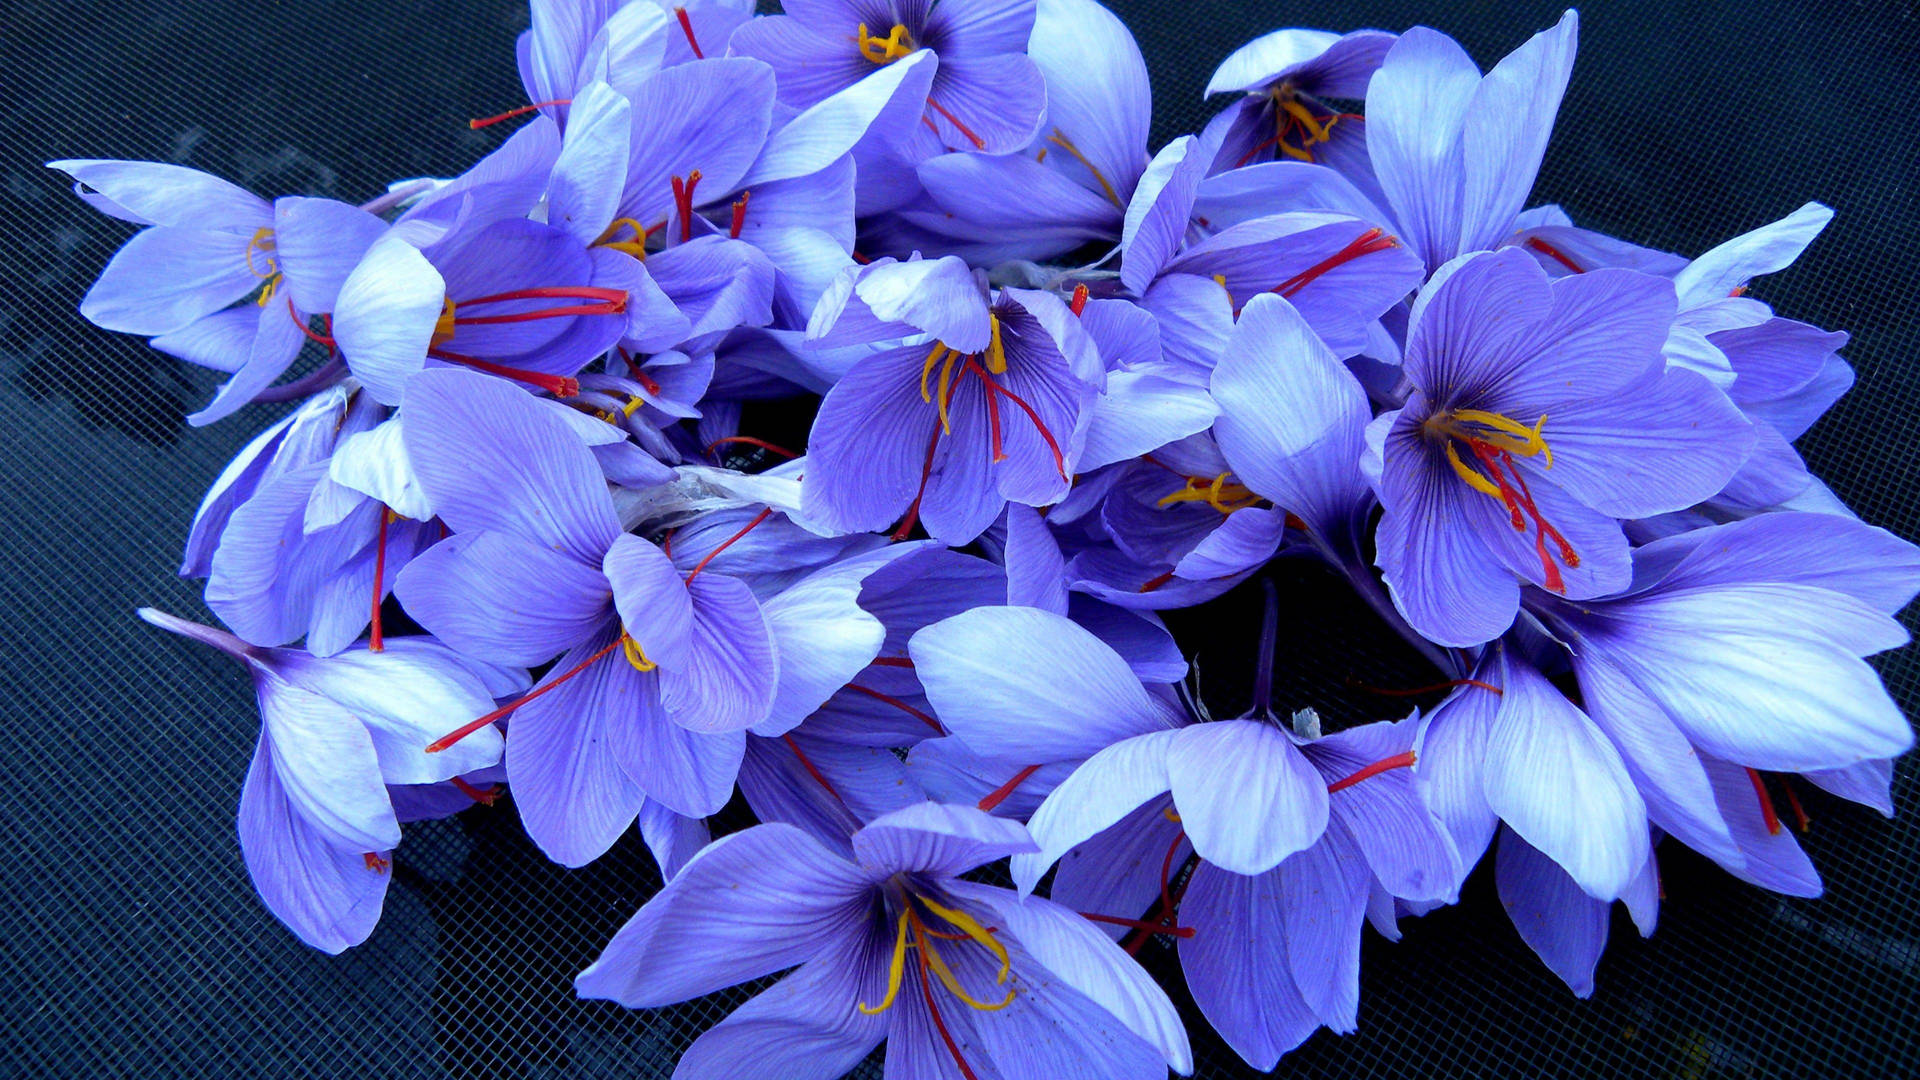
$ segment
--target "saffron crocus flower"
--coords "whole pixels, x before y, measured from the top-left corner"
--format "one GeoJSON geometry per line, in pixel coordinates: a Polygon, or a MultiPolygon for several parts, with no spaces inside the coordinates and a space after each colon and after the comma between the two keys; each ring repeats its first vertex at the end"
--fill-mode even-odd
{"type": "MultiPolygon", "coordinates": [[[[259,397],[289,368],[312,333],[307,328],[311,317],[331,312],[341,284],[354,264],[387,225],[366,209],[326,199],[289,197],[270,203],[218,178],[181,166],[129,161],[71,160],[49,163],[74,177],[91,203],[110,215],[147,226],[115,256],[82,303],[82,313],[105,329],[152,335],[154,347],[177,358],[232,374],[207,406],[187,416],[190,423],[201,426],[219,420],[259,397]],[[254,304],[233,306],[251,295],[254,304]]],[[[291,396],[305,387],[292,385],[281,392],[291,396]]]]}
{"type": "Polygon", "coordinates": [[[1404,407],[1376,418],[1368,429],[1369,471],[1385,512],[1377,535],[1378,560],[1399,610],[1419,633],[1442,645],[1468,646],[1492,639],[1511,625],[1523,581],[1576,600],[1624,589],[1631,574],[1627,542],[1618,521],[1681,509],[1717,492],[1745,460],[1754,442],[1749,424],[1718,389],[1693,372],[1667,369],[1660,352],[1675,311],[1669,282],[1625,270],[1601,270],[1551,281],[1527,254],[1510,249],[1463,257],[1443,268],[1422,291],[1411,314],[1403,372],[1415,388],[1404,407]]]}
{"type": "Polygon", "coordinates": [[[1025,53],[1034,22],[1034,0],[935,0],[931,3],[889,3],[865,6],[844,0],[799,0],[784,7],[785,14],[754,19],[733,32],[730,51],[765,61],[775,69],[780,101],[803,110],[870,77],[876,68],[884,68],[925,51],[937,60],[937,69],[925,93],[923,114],[929,145],[912,153],[913,161],[946,148],[999,154],[1021,149],[1032,138],[1046,109],[1046,90],[1039,67],[1025,53]]]}
{"type": "Polygon", "coordinates": [[[807,514],[836,529],[871,530],[916,515],[933,536],[951,544],[966,543],[992,524],[1008,501],[1046,506],[1066,492],[1090,418],[1088,407],[1101,384],[1100,359],[1077,318],[1050,292],[1008,288],[991,297],[959,258],[877,262],[843,276],[815,312],[808,338],[830,344],[908,340],[913,342],[877,352],[854,364],[824,398],[810,437],[803,506],[807,514]]]}
{"type": "Polygon", "coordinates": [[[777,657],[765,614],[745,584],[696,566],[682,571],[665,551],[638,536],[622,533],[599,466],[557,407],[481,375],[450,370],[421,373],[408,386],[403,437],[420,484],[453,535],[410,563],[395,586],[406,610],[445,643],[474,658],[530,665],[561,657],[530,695],[498,710],[485,710],[434,745],[449,746],[511,713],[507,769],[527,831],[551,858],[581,866],[611,846],[649,797],[687,816],[706,816],[726,801],[741,757],[745,728],[767,718],[778,682],[777,657]]]}
{"type": "Polygon", "coordinates": [[[1218,148],[1212,166],[1214,170],[1238,168],[1259,161],[1289,160],[1324,163],[1351,177],[1367,177],[1365,118],[1337,112],[1322,99],[1364,99],[1370,79],[1396,40],[1395,35],[1377,30],[1360,30],[1341,35],[1309,29],[1280,29],[1255,39],[1231,53],[1214,71],[1205,94],[1239,93],[1243,96],[1209,122],[1208,131],[1218,148]]]}
{"type": "Polygon", "coordinates": [[[492,671],[484,679],[448,650],[430,641],[396,639],[385,653],[359,651],[324,660],[296,650],[254,648],[227,633],[144,607],[138,614],[149,623],[217,649],[248,666],[259,703],[262,727],[240,798],[238,826],[242,852],[257,891],[269,910],[308,945],[335,954],[366,939],[377,922],[390,878],[389,859],[401,832],[385,785],[437,783],[498,762],[502,743],[492,732],[449,755],[432,758],[420,752],[449,716],[492,707],[487,683],[506,674],[492,671]]]}
{"type": "Polygon", "coordinates": [[[1426,900],[1450,898],[1460,875],[1452,845],[1418,799],[1407,766],[1414,763],[1414,723],[1373,724],[1320,738],[1300,740],[1260,710],[1244,719],[1201,722],[1145,690],[1116,654],[1062,618],[1031,609],[981,608],[932,626],[914,638],[915,664],[957,740],[1040,764],[1078,762],[1034,813],[1030,823],[1041,850],[1014,856],[1014,879],[1027,891],[1065,855],[1052,895],[1119,932],[1174,934],[1194,999],[1237,1053],[1264,1069],[1321,1025],[1352,1031],[1357,1005],[1359,930],[1376,877],[1393,895],[1426,900]],[[1172,874],[1194,853],[1201,859],[1181,900],[1173,893],[1172,874]]]}
{"type": "Polygon", "coordinates": [[[1908,634],[1892,617],[1920,587],[1920,558],[1911,544],[1850,519],[1828,514],[1776,513],[1659,540],[1635,550],[1635,585],[1622,596],[1571,603],[1545,594],[1529,593],[1528,606],[1557,638],[1568,643],[1586,711],[1617,745],[1656,826],[1738,874],[1747,866],[1703,761],[1707,757],[1751,772],[1805,773],[1854,768],[1903,753],[1914,734],[1862,657],[1906,643],[1908,634]]]}
{"type": "Polygon", "coordinates": [[[852,836],[850,859],[791,826],[769,823],[721,839],[695,857],[617,933],[600,957],[575,979],[579,994],[637,1008],[667,1005],[788,969],[796,970],[740,1007],[688,1047],[674,1073],[682,1080],[756,1073],[825,1080],[841,1076],[885,1040],[887,1073],[898,1076],[1162,1077],[1169,1065],[1184,1075],[1192,1069],[1190,1049],[1171,1003],[1149,977],[1086,919],[1047,901],[960,879],[966,871],[1034,846],[1020,825],[968,809],[923,802],[880,818],[852,836]]]}

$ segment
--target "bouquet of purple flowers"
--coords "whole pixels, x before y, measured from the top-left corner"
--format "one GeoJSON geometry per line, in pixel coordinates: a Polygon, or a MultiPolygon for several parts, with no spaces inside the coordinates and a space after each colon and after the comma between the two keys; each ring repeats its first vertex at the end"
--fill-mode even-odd
{"type": "Polygon", "coordinates": [[[1207,88],[1229,102],[1207,125],[1150,153],[1148,75],[1129,31],[1094,0],[786,0],[784,15],[755,16],[751,0],[536,0],[516,57],[529,103],[472,126],[518,125],[464,175],[400,181],[367,203],[258,195],[184,166],[110,160],[54,161],[95,209],[138,226],[81,305],[88,320],[228,377],[192,423],[211,424],[257,402],[295,403],[226,467],[195,515],[182,564],[226,630],[144,608],[141,617],[243,663],[257,690],[262,728],[239,801],[238,838],[260,899],[302,941],[333,954],[366,940],[379,918],[402,825],[510,797],[528,836],[556,863],[585,866],[636,826],[666,882],[575,980],[581,996],[660,1007],[786,971],[687,1049],[676,1077],[839,1077],[883,1044],[890,1077],[1151,1077],[1194,1067],[1183,1018],[1135,957],[1150,942],[1172,943],[1198,1013],[1249,1065],[1266,1070],[1319,1028],[1355,1029],[1361,936],[1451,903],[1484,855],[1517,932],[1576,994],[1589,994],[1616,900],[1649,935],[1661,901],[1658,844],[1669,837],[1760,888],[1812,897],[1822,884],[1793,835],[1804,783],[1891,815],[1892,762],[1914,735],[1865,658],[1907,642],[1896,615],[1920,589],[1920,549],[1855,517],[1806,467],[1792,445],[1852,384],[1843,334],[1775,315],[1748,283],[1790,265],[1832,216],[1817,202],[1690,258],[1578,227],[1557,205],[1526,206],[1576,53],[1572,11],[1484,72],[1441,32],[1275,30],[1226,57],[1207,88]],[[1273,698],[1277,621],[1312,619],[1262,573],[1277,558],[1322,563],[1435,668],[1431,709],[1338,730],[1273,698]],[[1267,589],[1252,703],[1240,717],[1212,717],[1160,612],[1203,604],[1257,576],[1267,589]],[[754,419],[815,409],[804,447],[784,449],[754,419]],[[714,839],[709,822],[737,793],[758,823],[714,839]]]}

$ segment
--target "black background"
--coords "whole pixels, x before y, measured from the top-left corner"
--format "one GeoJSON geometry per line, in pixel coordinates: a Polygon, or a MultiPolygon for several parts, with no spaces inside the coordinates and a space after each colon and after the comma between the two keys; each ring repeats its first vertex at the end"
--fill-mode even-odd
{"type": "MultiPolygon", "coordinates": [[[[232,813],[257,722],[238,668],[136,622],[132,609],[147,603],[202,617],[194,588],[171,577],[195,502],[229,456],[275,414],[258,406],[205,431],[182,426],[214,379],[79,320],[73,308],[128,228],[88,212],[40,162],[75,155],[191,163],[263,193],[369,198],[395,177],[454,173],[500,140],[463,122],[522,103],[511,43],[528,16],[513,0],[378,3],[311,0],[13,2],[0,8],[0,705],[0,1074],[26,1076],[667,1076],[680,1048],[740,998],[726,995],[648,1014],[572,1000],[570,980],[656,884],[636,836],[587,870],[563,871],[538,857],[505,804],[408,830],[381,925],[367,944],[336,959],[305,949],[254,900],[233,836],[232,813]]],[[[1590,225],[1689,255],[1819,198],[1840,214],[1800,264],[1754,290],[1784,314],[1852,332],[1859,387],[1802,442],[1814,468],[1868,520],[1917,536],[1914,300],[1920,293],[1915,119],[1920,106],[1920,16],[1909,2],[1655,3],[1587,7],[1578,65],[1536,193],[1590,225]]],[[[1360,1034],[1316,1037],[1280,1064],[1279,1075],[1320,1077],[1649,1076],[1684,1078],[1914,1075],[1920,976],[1920,832],[1802,789],[1815,823],[1805,842],[1828,881],[1825,899],[1787,901],[1736,882],[1670,843],[1661,852],[1668,901],[1649,943],[1619,917],[1593,1000],[1578,1002],[1519,943],[1481,874],[1461,907],[1408,923],[1405,943],[1366,942],[1360,1034]]],[[[1145,52],[1156,90],[1155,145],[1199,126],[1212,109],[1198,98],[1213,65],[1242,40],[1280,25],[1401,28],[1423,20],[1455,35],[1484,66],[1559,16],[1553,3],[1115,1],[1145,52]]],[[[1349,685],[1404,686],[1429,677],[1326,577],[1285,567],[1280,700],[1344,722],[1393,715],[1400,705],[1349,685]]],[[[1258,593],[1245,589],[1176,624],[1220,713],[1242,709],[1258,593]]],[[[1880,663],[1894,694],[1911,711],[1920,677],[1904,652],[1880,663]]],[[[1193,1020],[1201,1076],[1245,1073],[1193,1020]]],[[[1915,767],[1900,767],[1895,800],[1911,801],[1915,767]]],[[[1178,1000],[1177,966],[1151,958],[1178,1000]]]]}

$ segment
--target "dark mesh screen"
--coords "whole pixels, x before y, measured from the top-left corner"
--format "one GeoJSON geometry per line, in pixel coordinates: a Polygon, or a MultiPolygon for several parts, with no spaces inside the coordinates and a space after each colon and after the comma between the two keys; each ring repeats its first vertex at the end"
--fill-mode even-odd
{"type": "MultiPolygon", "coordinates": [[[[199,432],[181,425],[213,382],[131,339],[93,331],[73,307],[128,228],[87,211],[40,162],[68,155],[188,162],[262,192],[367,198],[393,177],[457,171],[501,138],[462,123],[520,103],[511,42],[528,17],[518,0],[364,3],[132,0],[97,5],[15,0],[4,9],[0,178],[0,712],[5,724],[0,873],[0,1074],[26,1076],[667,1076],[680,1048],[740,998],[719,997],[652,1014],[572,1000],[571,978],[656,884],[637,836],[582,872],[546,864],[504,803],[408,830],[381,925],[367,944],[335,960],[305,949],[259,906],[245,877],[231,822],[257,719],[239,669],[136,622],[140,603],[203,616],[194,588],[171,576],[196,500],[230,455],[271,417],[267,406],[199,432]]],[[[1916,197],[1920,24],[1908,3],[1611,3],[1585,14],[1579,63],[1537,191],[1589,225],[1690,254],[1818,197],[1840,215],[1801,263],[1756,290],[1784,314],[1852,332],[1859,387],[1804,442],[1815,469],[1868,519],[1920,537],[1914,299],[1920,292],[1916,197]]],[[[1920,830],[1803,790],[1828,898],[1786,901],[1746,886],[1667,844],[1662,925],[1644,944],[1621,916],[1592,1001],[1578,1002],[1525,950],[1481,875],[1460,907],[1411,922],[1399,947],[1368,935],[1359,1035],[1318,1035],[1280,1065],[1285,1076],[1905,1076],[1920,1070],[1914,1010],[1920,998],[1920,830]]],[[[1145,51],[1157,91],[1156,144],[1204,121],[1199,88],[1230,47],[1273,26],[1441,25],[1486,65],[1558,16],[1554,3],[1114,1],[1145,51]]],[[[1280,699],[1346,721],[1391,715],[1400,705],[1353,689],[1431,678],[1327,577],[1285,567],[1280,699]]],[[[1217,712],[1242,708],[1259,594],[1242,590],[1176,627],[1201,661],[1217,712]]],[[[1200,1076],[1244,1073],[1193,1017],[1200,1076]]],[[[1920,689],[1914,658],[1902,653],[1881,666],[1903,705],[1920,689]]],[[[1173,995],[1184,998],[1169,951],[1148,949],[1173,995]]],[[[1900,768],[1895,799],[1912,803],[1915,767],[1900,768]]]]}

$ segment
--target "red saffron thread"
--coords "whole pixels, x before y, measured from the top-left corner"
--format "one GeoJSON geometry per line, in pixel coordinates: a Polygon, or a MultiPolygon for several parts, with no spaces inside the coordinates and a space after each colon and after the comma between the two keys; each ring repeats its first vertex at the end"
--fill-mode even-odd
{"type": "Polygon", "coordinates": [[[840,799],[838,792],[821,772],[810,760],[790,734],[783,734],[781,738],[803,766],[806,772],[830,794],[836,799],[840,799]]]}
{"type": "Polygon", "coordinates": [[[1014,777],[979,800],[977,806],[982,811],[991,811],[1007,799],[1018,787],[1042,767],[1037,764],[1027,766],[1018,772],[1014,777]]]}
{"type": "Polygon", "coordinates": [[[384,573],[389,523],[392,518],[392,512],[382,503],[379,513],[379,523],[377,535],[372,590],[369,643],[369,651],[378,653],[384,651],[384,640],[381,610],[382,606],[384,573]]]}
{"type": "Polygon", "coordinates": [[[571,99],[556,99],[548,101],[521,106],[490,117],[469,120],[470,129],[477,130],[534,112],[547,107],[571,104],[571,99]]]}
{"type": "Polygon", "coordinates": [[[489,724],[510,714],[527,703],[543,695],[574,677],[595,662],[606,656],[622,643],[623,635],[597,651],[561,675],[515,700],[465,724],[425,747],[427,753],[441,752],[489,724]]]}
{"type": "Polygon", "coordinates": [[[1415,751],[1409,751],[1377,761],[1348,776],[1327,785],[1327,792],[1331,794],[1356,785],[1368,779],[1394,769],[1414,766],[1416,762],[1415,751]]]}
{"type": "Polygon", "coordinates": [[[897,708],[911,715],[942,735],[946,734],[944,727],[933,717],[898,698],[856,683],[848,683],[845,688],[868,696],[897,708]]]}
{"type": "Polygon", "coordinates": [[[742,538],[767,519],[773,513],[770,506],[765,508],[744,526],[702,558],[688,574],[685,580],[690,583],[714,558],[734,543],[742,538]]]}
{"type": "Polygon", "coordinates": [[[676,6],[674,10],[676,17],[694,55],[698,59],[704,59],[704,54],[696,38],[689,14],[685,8],[676,6]]]}
{"type": "Polygon", "coordinates": [[[1761,774],[1753,768],[1747,768],[1746,771],[1758,797],[1763,820],[1769,835],[1779,835],[1781,831],[1781,824],[1761,774]]]}

